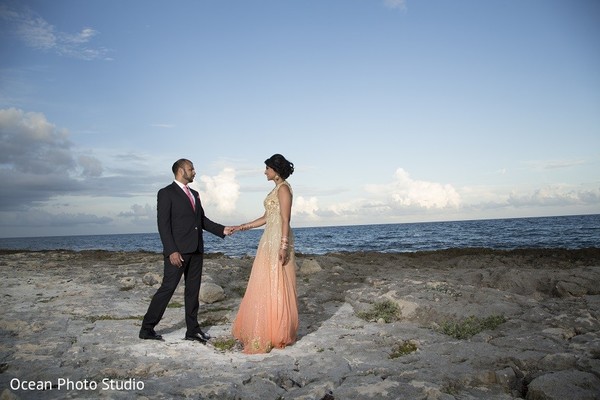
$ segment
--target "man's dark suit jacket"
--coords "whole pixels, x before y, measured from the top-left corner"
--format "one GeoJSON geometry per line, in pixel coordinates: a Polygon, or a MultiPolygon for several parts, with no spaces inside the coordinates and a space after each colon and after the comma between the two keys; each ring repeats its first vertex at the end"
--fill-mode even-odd
{"type": "Polygon", "coordinates": [[[163,245],[163,253],[166,257],[175,252],[186,254],[199,252],[204,253],[204,247],[202,231],[206,230],[222,238],[225,237],[223,225],[213,222],[205,216],[200,200],[198,192],[191,190],[196,203],[195,212],[187,195],[174,181],[172,184],[159,190],[157,198],[157,214],[159,234],[163,245]]]}

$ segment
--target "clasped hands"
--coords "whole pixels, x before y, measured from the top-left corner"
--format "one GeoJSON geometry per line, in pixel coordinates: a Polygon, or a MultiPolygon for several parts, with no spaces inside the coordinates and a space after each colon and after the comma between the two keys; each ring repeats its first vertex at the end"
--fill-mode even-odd
{"type": "Polygon", "coordinates": [[[243,225],[238,225],[236,226],[229,226],[225,227],[224,232],[225,235],[228,236],[232,235],[234,233],[239,231],[248,230],[248,227],[246,227],[243,225]]]}

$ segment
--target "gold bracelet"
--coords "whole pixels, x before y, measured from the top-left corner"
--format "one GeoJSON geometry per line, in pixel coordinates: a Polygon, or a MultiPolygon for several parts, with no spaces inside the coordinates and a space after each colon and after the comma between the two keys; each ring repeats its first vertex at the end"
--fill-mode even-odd
{"type": "Polygon", "coordinates": [[[288,248],[288,244],[289,240],[288,237],[282,237],[281,240],[281,247],[279,247],[283,250],[287,250],[288,248]]]}

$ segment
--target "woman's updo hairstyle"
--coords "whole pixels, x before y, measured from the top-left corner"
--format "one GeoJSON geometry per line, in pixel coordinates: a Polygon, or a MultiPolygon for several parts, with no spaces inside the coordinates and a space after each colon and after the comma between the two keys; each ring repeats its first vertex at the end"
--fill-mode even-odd
{"type": "Polygon", "coordinates": [[[265,161],[265,164],[272,169],[284,179],[287,179],[294,171],[294,164],[286,159],[285,157],[280,154],[275,154],[265,161]]]}

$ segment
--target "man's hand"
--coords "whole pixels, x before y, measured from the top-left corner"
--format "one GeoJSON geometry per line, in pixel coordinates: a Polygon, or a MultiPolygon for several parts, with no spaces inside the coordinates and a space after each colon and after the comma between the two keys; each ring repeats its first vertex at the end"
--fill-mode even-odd
{"type": "Polygon", "coordinates": [[[175,266],[179,268],[183,265],[184,258],[183,260],[183,258],[179,252],[173,252],[169,257],[170,263],[175,266]]]}
{"type": "Polygon", "coordinates": [[[236,227],[232,226],[226,226],[224,229],[224,235],[229,236],[233,234],[236,231],[236,227]]]}

